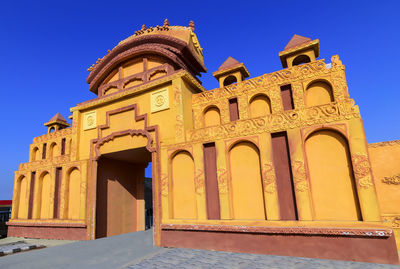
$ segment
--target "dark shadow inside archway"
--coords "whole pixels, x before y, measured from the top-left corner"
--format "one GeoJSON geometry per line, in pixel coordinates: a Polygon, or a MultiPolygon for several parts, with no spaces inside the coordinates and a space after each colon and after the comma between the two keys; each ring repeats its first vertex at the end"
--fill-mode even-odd
{"type": "Polygon", "coordinates": [[[151,161],[151,153],[144,147],[140,148],[132,149],[122,151],[104,154],[98,159],[97,182],[96,209],[96,238],[106,237],[126,233],[144,230],[152,226],[152,189],[151,178],[145,178],[145,169],[151,161]]]}

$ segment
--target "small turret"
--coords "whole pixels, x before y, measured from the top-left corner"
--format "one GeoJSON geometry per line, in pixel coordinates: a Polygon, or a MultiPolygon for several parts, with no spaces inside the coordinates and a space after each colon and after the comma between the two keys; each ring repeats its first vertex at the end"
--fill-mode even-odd
{"type": "Polygon", "coordinates": [[[70,126],[65,119],[60,113],[58,113],[52,117],[49,121],[44,124],[47,128],[48,126],[48,133],[52,133],[51,132],[60,130],[66,128],[70,126]]]}
{"type": "Polygon", "coordinates": [[[283,68],[291,67],[296,65],[303,64],[308,62],[315,61],[318,56],[319,58],[319,39],[313,40],[309,38],[298,35],[295,34],[289,42],[285,47],[279,54],[283,68]]]}
{"type": "Polygon", "coordinates": [[[250,76],[250,75],[247,69],[244,64],[239,62],[235,59],[232,57],[230,55],[218,69],[217,71],[213,72],[213,76],[219,81],[220,87],[221,88],[225,86],[227,86],[231,84],[243,81],[246,78],[250,76]]]}

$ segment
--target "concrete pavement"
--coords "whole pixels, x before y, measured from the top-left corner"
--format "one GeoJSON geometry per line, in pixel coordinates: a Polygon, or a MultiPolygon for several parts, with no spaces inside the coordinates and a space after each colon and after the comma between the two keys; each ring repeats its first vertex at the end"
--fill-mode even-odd
{"type": "Polygon", "coordinates": [[[10,268],[17,269],[72,268],[94,268],[99,269],[122,268],[131,263],[137,259],[142,259],[152,254],[163,251],[163,249],[153,246],[152,239],[152,230],[146,230],[148,231],[120,235],[89,241],[80,241],[68,244],[62,245],[21,253],[0,257],[0,269],[6,269],[10,268]]]}
{"type": "Polygon", "coordinates": [[[0,268],[3,269],[70,268],[78,269],[82,268],[111,269],[115,268],[124,269],[166,269],[170,268],[177,269],[237,269],[241,268],[252,269],[262,268],[281,269],[295,269],[304,268],[311,269],[316,268],[321,269],[334,268],[385,269],[400,268],[399,266],[341,261],[291,257],[210,251],[203,250],[160,248],[153,246],[152,239],[152,230],[121,235],[90,241],[80,241],[67,244],[0,257],[0,268]]]}

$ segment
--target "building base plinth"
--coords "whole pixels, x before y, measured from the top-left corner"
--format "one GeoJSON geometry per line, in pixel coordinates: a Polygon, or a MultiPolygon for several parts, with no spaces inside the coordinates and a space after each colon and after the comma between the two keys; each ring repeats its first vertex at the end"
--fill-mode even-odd
{"type": "Polygon", "coordinates": [[[48,225],[48,226],[41,224],[42,225],[28,224],[12,224],[8,223],[8,237],[18,237],[35,238],[46,239],[69,240],[87,240],[87,232],[86,225],[70,225],[66,224],[62,225],[48,225]]]}
{"type": "Polygon", "coordinates": [[[254,232],[225,231],[221,230],[217,231],[203,230],[162,228],[161,237],[161,246],[166,247],[175,247],[214,250],[221,251],[290,256],[325,259],[344,260],[362,262],[390,264],[399,264],[399,260],[394,235],[391,229],[387,236],[370,236],[368,231],[365,235],[353,235],[345,234],[341,235],[336,232],[330,235],[325,231],[320,234],[316,233],[309,233],[303,234],[290,231],[282,233],[254,232]]]}

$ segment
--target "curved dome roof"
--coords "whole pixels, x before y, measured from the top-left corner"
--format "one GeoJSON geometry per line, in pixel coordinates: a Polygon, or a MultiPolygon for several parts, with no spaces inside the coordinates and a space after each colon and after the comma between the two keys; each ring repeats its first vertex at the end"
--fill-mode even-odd
{"type": "Polygon", "coordinates": [[[180,68],[185,69],[195,77],[202,72],[206,72],[203,56],[202,49],[194,32],[194,27],[175,26],[171,26],[164,24],[164,26],[159,26],[147,28],[143,25],[141,30],[135,32],[135,34],[123,40],[102,58],[98,60],[95,64],[87,70],[91,72],[87,78],[87,82],[91,91],[96,93],[98,87],[107,75],[122,62],[140,55],[158,55],[166,58],[180,68]]]}

